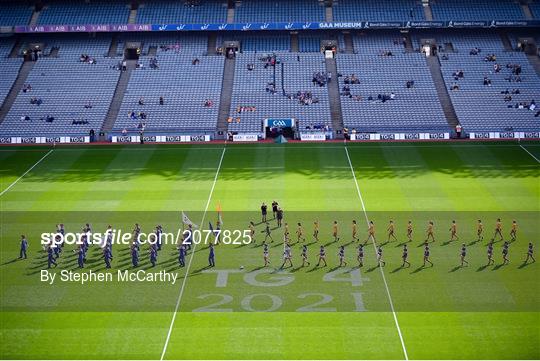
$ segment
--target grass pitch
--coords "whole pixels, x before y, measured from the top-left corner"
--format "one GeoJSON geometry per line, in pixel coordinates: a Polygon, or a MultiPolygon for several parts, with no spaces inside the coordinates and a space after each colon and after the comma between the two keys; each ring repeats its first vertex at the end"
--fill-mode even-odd
{"type": "MultiPolygon", "coordinates": [[[[0,274],[0,354],[2,358],[77,359],[442,359],[540,359],[539,264],[523,265],[528,242],[533,242],[538,257],[540,220],[539,143],[445,143],[334,144],[146,146],[40,148],[0,148],[1,177],[0,274]],[[178,268],[175,248],[169,245],[160,253],[157,267],[153,270],[143,249],[140,269],[178,273],[177,283],[56,283],[50,286],[40,281],[40,270],[46,267],[46,257],[39,244],[39,233],[53,231],[56,223],[65,223],[67,231],[79,231],[84,223],[91,223],[95,231],[103,231],[108,224],[130,231],[136,221],[147,231],[160,222],[166,231],[179,228],[181,210],[204,228],[217,220],[216,205],[221,204],[225,229],[246,229],[249,221],[260,222],[259,205],[276,199],[283,208],[294,242],[297,221],[305,226],[311,266],[300,268],[300,242],[292,245],[294,266],[280,272],[283,231],[273,230],[274,243],[270,244],[271,267],[262,268],[262,225],[257,226],[256,243],[244,246],[222,245],[216,246],[216,268],[207,268],[207,245],[197,245],[187,258],[187,267],[178,268]],[[513,218],[519,222],[518,240],[510,245],[510,265],[501,266],[501,242],[495,243],[495,265],[486,267],[486,245],[498,217],[502,218],[506,238],[513,218]],[[383,244],[386,266],[381,270],[377,265],[373,243],[366,245],[365,265],[358,269],[355,247],[359,244],[351,239],[351,219],[357,219],[360,239],[366,239],[366,219],[375,221],[378,244],[383,244]],[[422,244],[428,220],[434,220],[437,242],[430,247],[434,267],[422,268],[422,244]],[[414,221],[414,240],[409,245],[411,268],[400,268],[406,221],[414,221]],[[29,259],[17,260],[21,232],[30,240],[29,259]],[[328,267],[314,267],[319,244],[327,245],[328,267]],[[385,230],[390,219],[395,220],[398,242],[387,243],[385,230]],[[460,243],[467,243],[469,267],[458,267],[460,243]],[[450,222],[457,220],[460,241],[448,243],[450,222]],[[337,268],[339,245],[346,245],[347,267],[337,268]],[[331,242],[331,221],[339,220],[341,241],[331,242]],[[480,217],[485,225],[485,239],[477,243],[475,223],[480,217]],[[316,244],[311,236],[313,220],[321,222],[320,241],[316,244]]],[[[117,246],[112,271],[106,271],[96,246],[89,250],[87,269],[102,273],[131,269],[128,249],[117,246]]],[[[66,268],[78,272],[73,246],[67,246],[54,273],[66,268]]]]}

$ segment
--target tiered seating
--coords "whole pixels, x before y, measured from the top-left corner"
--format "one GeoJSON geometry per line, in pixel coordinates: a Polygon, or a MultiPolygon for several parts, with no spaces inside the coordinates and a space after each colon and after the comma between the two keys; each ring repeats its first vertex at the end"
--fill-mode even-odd
{"type": "Polygon", "coordinates": [[[534,117],[535,111],[524,109],[508,108],[508,105],[514,105],[521,102],[529,102],[540,99],[540,80],[524,54],[519,52],[504,52],[499,38],[495,35],[478,35],[440,36],[437,40],[453,43],[458,52],[448,54],[448,60],[443,60],[441,54],[441,62],[444,79],[448,87],[455,83],[459,85],[459,90],[449,92],[458,117],[466,130],[489,131],[502,131],[506,130],[523,131],[533,130],[538,131],[540,127],[540,117],[534,117]],[[512,74],[510,69],[506,68],[506,64],[520,64],[522,69],[521,82],[510,81],[504,80],[512,74]],[[520,94],[514,94],[511,101],[505,102],[501,91],[516,89],[520,89],[520,94]],[[464,77],[456,82],[452,74],[459,69],[464,70],[464,77]],[[496,62],[483,61],[485,56],[493,53],[497,56],[496,62]],[[469,50],[475,47],[482,49],[479,55],[469,55],[469,50]],[[496,74],[493,67],[496,63],[502,66],[502,70],[496,74]],[[484,76],[491,80],[492,86],[483,85],[484,76]]]}
{"type": "Polygon", "coordinates": [[[49,2],[40,14],[38,22],[41,25],[79,24],[124,24],[128,22],[129,12],[129,8],[127,3],[98,0],[93,0],[88,3],[78,0],[72,1],[57,1],[49,2]]]}
{"type": "Polygon", "coordinates": [[[345,76],[354,75],[360,79],[360,84],[353,84],[349,85],[352,97],[342,95],[341,100],[344,123],[347,128],[365,132],[382,131],[399,131],[405,130],[414,131],[443,130],[448,128],[432,79],[425,60],[424,56],[418,53],[404,53],[402,44],[394,44],[394,36],[372,35],[354,38],[355,48],[359,54],[339,54],[337,58],[338,70],[341,74],[340,80],[340,90],[343,90],[345,76]],[[396,98],[383,102],[377,98],[379,94],[390,95],[393,91],[396,98]],[[393,56],[381,56],[380,51],[392,51],[393,56]],[[406,82],[414,80],[414,87],[406,88],[406,82]],[[371,96],[373,100],[367,100],[371,96]]]}
{"type": "Polygon", "coordinates": [[[518,3],[512,0],[480,0],[476,1],[464,0],[437,0],[430,2],[434,20],[467,20],[471,21],[478,20],[520,20],[524,19],[524,14],[518,3]]]}
{"type": "Polygon", "coordinates": [[[157,56],[159,69],[149,69],[147,57],[139,61],[145,65],[144,69],[138,69],[133,72],[116,121],[113,129],[119,131],[125,129],[131,131],[136,130],[140,123],[146,123],[146,131],[169,131],[190,133],[199,132],[213,132],[216,128],[222,80],[224,58],[216,56],[210,57],[199,57],[200,61],[198,65],[191,64],[194,59],[191,55],[170,50],[168,51],[159,51],[157,56]],[[137,113],[142,112],[147,114],[146,119],[133,119],[128,114],[133,111],[137,113]],[[204,107],[206,99],[212,101],[212,106],[204,107]],[[164,97],[164,105],[159,104],[159,97],[164,97]],[[144,105],[139,105],[140,97],[144,97],[144,105]]]}
{"type": "Polygon", "coordinates": [[[108,43],[107,39],[102,39],[102,45],[98,46],[96,41],[93,48],[101,51],[94,54],[87,51],[88,47],[82,39],[72,41],[80,45],[74,45],[68,41],[64,42],[59,40],[54,43],[60,47],[59,58],[43,57],[37,62],[29,75],[26,83],[32,85],[32,91],[20,93],[5,119],[0,125],[0,134],[16,136],[27,135],[87,135],[90,129],[99,130],[108,110],[119,76],[119,72],[110,68],[116,61],[99,56],[108,43]],[[96,58],[98,64],[79,63],[79,57],[81,53],[88,53],[96,58]],[[40,105],[30,105],[31,98],[38,98],[44,102],[40,105]],[[89,124],[83,125],[71,125],[73,121],[88,120],[89,124]],[[49,123],[44,120],[48,116],[54,117],[54,121],[49,123]],[[21,116],[28,116],[30,120],[22,121],[21,116]],[[84,107],[88,103],[93,107],[88,109],[84,107]]]}
{"type": "Polygon", "coordinates": [[[209,0],[201,1],[199,6],[189,6],[184,4],[178,0],[162,0],[156,1],[152,0],[141,4],[138,10],[137,17],[137,22],[145,24],[164,24],[168,23],[172,24],[179,23],[225,23],[227,19],[227,12],[226,1],[216,0],[209,0]]]}
{"type": "Polygon", "coordinates": [[[22,58],[8,58],[9,53],[14,45],[13,39],[9,38],[4,38],[0,37],[0,69],[2,69],[2,78],[0,82],[0,105],[2,104],[9,92],[12,86],[18,75],[18,72],[21,66],[22,62],[22,58]]]}
{"type": "Polygon", "coordinates": [[[299,39],[299,51],[302,52],[319,52],[320,50],[321,42],[321,38],[318,36],[314,36],[299,34],[298,41],[299,39]]]}
{"type": "Polygon", "coordinates": [[[529,7],[535,19],[540,19],[540,1],[538,0],[533,0],[532,3],[529,4],[529,7]]]}
{"type": "Polygon", "coordinates": [[[32,15],[33,11],[31,6],[22,2],[12,2],[0,2],[0,26],[5,26],[26,25],[28,24],[32,15]]]}
{"type": "Polygon", "coordinates": [[[165,34],[161,33],[124,33],[119,39],[117,50],[117,55],[122,56],[124,52],[124,47],[126,42],[142,42],[142,55],[147,55],[149,51],[149,48],[153,46],[159,48],[163,46],[168,47],[175,48],[175,50],[185,55],[200,56],[206,52],[207,48],[207,37],[204,35],[192,35],[188,37],[174,32],[165,34]]]}
{"type": "Polygon", "coordinates": [[[314,21],[319,22],[325,20],[325,11],[324,6],[320,5],[317,0],[297,0],[293,1],[287,0],[275,0],[271,1],[263,0],[248,0],[238,4],[235,10],[235,22],[295,22],[314,21]]]}
{"type": "Polygon", "coordinates": [[[241,42],[241,51],[262,51],[266,52],[279,51],[290,51],[290,37],[288,34],[278,33],[268,34],[264,33],[262,34],[240,34],[233,36],[226,36],[226,40],[236,40],[241,42]]]}
{"type": "Polygon", "coordinates": [[[330,117],[329,103],[327,87],[321,87],[312,83],[313,73],[326,71],[322,54],[301,54],[279,53],[277,58],[285,63],[285,90],[287,94],[310,91],[320,102],[309,105],[301,105],[299,101],[282,95],[281,88],[281,68],[279,64],[276,69],[277,87],[278,92],[274,95],[265,90],[268,83],[273,81],[273,70],[271,66],[264,68],[264,63],[258,60],[261,54],[249,53],[237,55],[235,75],[230,114],[234,121],[229,124],[229,131],[248,132],[260,132],[262,128],[262,123],[265,118],[296,118],[301,128],[311,125],[331,124],[330,117]],[[238,107],[255,107],[256,111],[237,112],[238,107]],[[247,69],[248,64],[254,64],[255,68],[251,71],[247,69]],[[299,63],[297,56],[301,57],[299,63]],[[239,124],[237,118],[241,119],[239,124]]]}
{"type": "Polygon", "coordinates": [[[402,0],[398,1],[392,0],[379,0],[375,1],[353,0],[339,0],[333,8],[334,21],[393,21],[416,20],[425,20],[424,13],[419,1],[413,0],[402,0]]]}

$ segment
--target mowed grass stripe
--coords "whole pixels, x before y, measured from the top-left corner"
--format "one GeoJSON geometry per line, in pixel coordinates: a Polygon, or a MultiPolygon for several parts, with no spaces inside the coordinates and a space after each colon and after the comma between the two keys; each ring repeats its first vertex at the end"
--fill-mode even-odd
{"type": "MultiPolygon", "coordinates": [[[[170,338],[174,328],[174,324],[176,317],[181,305],[182,298],[187,282],[192,262],[196,252],[197,244],[198,243],[194,243],[189,258],[185,271],[185,275],[182,281],[181,286],[175,307],[166,338],[160,358],[160,360],[163,360],[166,354],[169,343],[170,338]]],[[[203,213],[199,226],[202,229],[204,229],[203,225],[206,219],[206,215],[209,208],[212,197],[226,151],[225,146],[222,151],[220,159],[218,165],[216,169],[215,174],[213,181],[203,213]]]]}

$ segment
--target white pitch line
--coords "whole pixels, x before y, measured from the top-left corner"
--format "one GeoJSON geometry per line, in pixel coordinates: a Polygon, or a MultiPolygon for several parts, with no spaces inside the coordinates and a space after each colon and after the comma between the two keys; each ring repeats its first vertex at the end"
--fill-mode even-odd
{"type": "Polygon", "coordinates": [[[13,182],[5,189],[0,193],[0,197],[4,195],[6,193],[17,183],[26,175],[31,171],[48,156],[52,153],[54,149],[50,149],[46,154],[33,165],[25,172],[18,178],[13,182]]]}
{"type": "MultiPolygon", "coordinates": [[[[395,323],[401,343],[405,359],[405,360],[409,360],[406,348],[397,317],[394,307],[392,298],[390,292],[383,269],[380,265],[379,267],[384,284],[395,323]]],[[[344,146],[345,150],[349,164],[353,177],[356,187],[357,191],[368,226],[369,226],[369,220],[363,199],[358,183],[351,160],[348,151],[347,146],[344,146]]],[[[376,254],[377,248],[374,239],[372,237],[372,242],[376,254]]]]}
{"type": "MultiPolygon", "coordinates": [[[[439,148],[448,145],[455,145],[463,148],[486,147],[515,147],[515,144],[487,144],[483,143],[457,144],[446,143],[442,144],[429,144],[415,143],[403,144],[397,143],[353,142],[348,144],[350,145],[365,148],[439,148]]],[[[171,147],[157,143],[146,147],[133,147],[127,148],[130,152],[135,151],[147,151],[151,148],[153,151],[168,150],[189,150],[194,148],[198,150],[212,150],[219,149],[221,144],[214,147],[200,145],[192,145],[188,146],[180,144],[176,147],[171,147]]],[[[306,145],[310,143],[295,143],[287,147],[287,149],[341,149],[344,145],[330,145],[335,143],[330,143],[319,145],[306,145]]],[[[71,147],[59,148],[54,149],[58,152],[66,152],[78,150],[107,151],[113,151],[121,149],[120,146],[116,147],[108,147],[96,146],[84,147],[75,146],[71,147]]],[[[252,146],[245,144],[238,143],[233,145],[228,143],[229,150],[264,149],[278,149],[280,145],[264,145],[267,143],[256,144],[252,146]]],[[[41,151],[41,149],[12,149],[8,147],[4,148],[0,147],[0,152],[32,152],[41,151]]]]}
{"type": "MultiPolygon", "coordinates": [[[[177,301],[164,346],[161,355],[160,360],[164,359],[172,331],[176,316],[180,307],[181,300],[183,295],[193,258],[195,253],[196,243],[194,243],[192,251],[186,267],[185,276],[182,283],[177,301]]],[[[212,196],[218,177],[224,156],[225,154],[226,148],[223,149],[213,182],[201,221],[200,225],[202,228],[211,200],[212,196]]]]}
{"type": "Polygon", "coordinates": [[[540,163],[540,160],[524,147],[523,145],[519,144],[520,147],[524,150],[533,158],[539,163],[540,163]]]}

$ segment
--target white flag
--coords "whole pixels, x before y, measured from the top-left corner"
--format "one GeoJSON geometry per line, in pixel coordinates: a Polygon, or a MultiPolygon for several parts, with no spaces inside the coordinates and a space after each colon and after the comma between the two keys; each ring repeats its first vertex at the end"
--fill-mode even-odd
{"type": "Polygon", "coordinates": [[[182,221],[184,224],[191,225],[194,229],[198,228],[198,226],[191,221],[186,214],[182,211],[182,221]]]}

